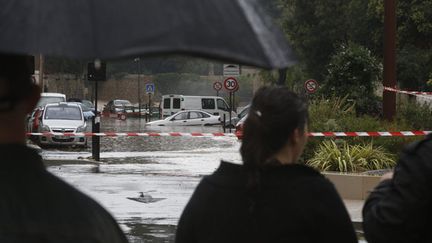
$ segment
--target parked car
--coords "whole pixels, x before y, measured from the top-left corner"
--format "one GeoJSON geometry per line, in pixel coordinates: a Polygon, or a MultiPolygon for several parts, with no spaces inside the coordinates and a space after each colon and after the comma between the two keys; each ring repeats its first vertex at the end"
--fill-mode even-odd
{"type": "Polygon", "coordinates": [[[27,131],[30,132],[36,132],[39,124],[39,119],[42,112],[46,104],[57,103],[62,102],[66,102],[66,96],[65,94],[57,93],[41,93],[41,96],[36,106],[36,107],[31,114],[27,115],[26,119],[27,121],[27,131]]]}
{"type": "Polygon", "coordinates": [[[146,123],[146,125],[151,126],[201,126],[216,125],[220,125],[221,121],[219,116],[214,116],[207,112],[198,110],[189,110],[187,111],[182,111],[178,112],[173,115],[168,117],[163,120],[154,121],[152,122],[146,123]]]}
{"type": "Polygon", "coordinates": [[[244,123],[247,118],[247,113],[236,125],[236,127],[235,134],[239,140],[242,140],[243,136],[243,127],[244,123]]]}
{"type": "Polygon", "coordinates": [[[53,103],[66,102],[66,96],[65,94],[57,93],[41,93],[41,97],[39,101],[38,102],[37,107],[41,107],[44,108],[45,106],[45,105],[53,103]]]}
{"type": "Polygon", "coordinates": [[[72,103],[76,104],[80,106],[82,110],[84,118],[86,121],[91,119],[95,116],[94,111],[93,109],[86,104],[81,102],[69,102],[67,103],[72,103]]]}
{"type": "MultiPolygon", "coordinates": [[[[44,109],[41,117],[41,121],[39,127],[39,132],[77,133],[84,132],[86,131],[86,124],[82,110],[80,105],[74,103],[70,103],[62,102],[55,104],[47,104],[44,109]]],[[[74,145],[87,146],[87,138],[84,136],[56,136],[40,136],[38,142],[42,145],[74,145]]]]}
{"type": "Polygon", "coordinates": [[[28,116],[27,125],[27,132],[31,133],[34,132],[38,132],[42,114],[43,110],[42,107],[38,107],[33,110],[33,112],[28,116]]]}
{"type": "Polygon", "coordinates": [[[107,103],[104,109],[104,111],[107,111],[111,113],[129,112],[133,112],[133,107],[134,107],[130,101],[126,100],[122,100],[116,99],[117,100],[112,100],[107,103]]]}
{"type": "Polygon", "coordinates": [[[241,119],[247,115],[250,109],[250,105],[248,105],[241,109],[237,116],[231,118],[231,122],[229,122],[229,118],[226,119],[225,123],[227,128],[231,126],[231,128],[237,127],[236,126],[241,119]]]}
{"type": "Polygon", "coordinates": [[[92,101],[88,100],[82,100],[81,103],[88,107],[89,107],[93,110],[91,111],[95,111],[95,106],[92,101]]]}

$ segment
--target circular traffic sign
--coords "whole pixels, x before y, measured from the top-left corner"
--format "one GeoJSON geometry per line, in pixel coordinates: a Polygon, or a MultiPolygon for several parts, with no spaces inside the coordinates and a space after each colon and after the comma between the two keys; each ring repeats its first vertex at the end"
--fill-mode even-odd
{"type": "Polygon", "coordinates": [[[236,79],[232,77],[230,77],[224,80],[224,85],[225,89],[229,91],[229,92],[233,92],[237,91],[239,87],[238,83],[236,79]]]}
{"type": "Polygon", "coordinates": [[[222,88],[222,83],[218,82],[214,82],[213,87],[216,91],[220,91],[222,88]]]}
{"type": "Polygon", "coordinates": [[[306,81],[305,80],[304,87],[308,93],[315,93],[317,90],[319,86],[318,82],[317,81],[313,79],[310,79],[306,81]]]}
{"type": "Polygon", "coordinates": [[[126,120],[127,116],[126,118],[126,114],[123,113],[119,115],[119,119],[123,121],[126,120]]]}

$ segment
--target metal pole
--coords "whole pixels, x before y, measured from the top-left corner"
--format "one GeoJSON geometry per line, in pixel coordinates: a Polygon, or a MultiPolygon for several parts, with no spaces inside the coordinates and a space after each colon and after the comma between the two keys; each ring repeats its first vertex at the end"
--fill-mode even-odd
{"type": "Polygon", "coordinates": [[[276,85],[280,86],[284,86],[286,81],[287,72],[287,68],[282,68],[284,69],[279,69],[278,71],[279,75],[276,85]]]}
{"type": "Polygon", "coordinates": [[[229,131],[231,134],[231,124],[232,120],[231,122],[232,117],[231,112],[232,114],[232,92],[229,92],[230,105],[229,114],[229,124],[228,122],[229,126],[229,131]]]}
{"type": "Polygon", "coordinates": [[[226,115],[224,112],[223,117],[223,130],[225,134],[226,132],[226,115]]]}
{"type": "MultiPolygon", "coordinates": [[[[98,81],[95,81],[95,92],[94,90],[95,96],[95,117],[93,117],[92,124],[92,132],[95,133],[99,133],[100,131],[100,116],[98,116],[98,107],[97,109],[98,101],[98,81]]],[[[97,136],[92,136],[92,156],[94,160],[99,161],[100,161],[100,138],[97,136]]]]}
{"type": "Polygon", "coordinates": [[[39,57],[39,84],[42,90],[44,90],[41,92],[45,92],[45,88],[43,76],[44,72],[44,58],[42,54],[40,54],[39,57]]]}
{"type": "Polygon", "coordinates": [[[141,118],[141,93],[140,76],[141,69],[140,64],[140,58],[136,58],[135,60],[137,60],[138,68],[138,74],[137,78],[138,86],[138,100],[139,110],[138,108],[139,112],[139,118],[141,118]]]}
{"type": "Polygon", "coordinates": [[[235,92],[232,93],[233,97],[233,106],[232,110],[235,111],[236,111],[235,102],[235,92]]]}
{"type": "Polygon", "coordinates": [[[149,119],[147,120],[151,121],[151,117],[152,113],[151,108],[151,93],[149,93],[149,105],[148,109],[149,119]]]}
{"type": "MultiPolygon", "coordinates": [[[[395,0],[384,0],[384,9],[385,13],[384,20],[384,75],[383,86],[395,88],[396,86],[396,20],[396,7],[395,0]]],[[[386,120],[392,121],[395,115],[396,111],[396,93],[385,90],[383,92],[383,115],[386,120]]]]}

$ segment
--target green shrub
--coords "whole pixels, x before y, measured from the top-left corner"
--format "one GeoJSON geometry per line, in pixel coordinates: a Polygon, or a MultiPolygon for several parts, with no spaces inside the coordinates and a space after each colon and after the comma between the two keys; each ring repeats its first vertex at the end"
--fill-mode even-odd
{"type": "Polygon", "coordinates": [[[327,97],[330,95],[343,96],[348,95],[350,99],[355,100],[357,104],[356,109],[356,114],[365,114],[376,115],[380,114],[380,103],[378,98],[374,94],[374,89],[377,82],[381,79],[382,67],[380,63],[371,53],[368,49],[355,43],[350,42],[340,46],[332,57],[328,66],[328,73],[319,92],[327,97]]]}
{"type": "Polygon", "coordinates": [[[353,172],[362,172],[370,170],[388,169],[394,167],[395,163],[394,156],[388,153],[381,147],[375,147],[372,143],[351,145],[345,141],[342,141],[337,143],[333,140],[327,140],[322,142],[312,158],[306,163],[309,165],[321,171],[353,172]]]}
{"type": "MultiPolygon", "coordinates": [[[[391,122],[381,120],[377,117],[367,115],[357,116],[354,107],[356,104],[349,100],[345,97],[341,98],[336,97],[315,99],[310,101],[310,116],[309,131],[314,132],[361,132],[384,131],[400,131],[423,130],[432,130],[432,117],[430,108],[425,105],[419,105],[415,103],[411,103],[403,104],[398,106],[398,112],[395,121],[391,122]]],[[[372,143],[377,147],[381,147],[395,157],[402,149],[407,144],[417,140],[422,139],[422,137],[415,136],[413,137],[346,137],[338,139],[344,141],[350,145],[360,145],[372,143]]],[[[332,138],[311,137],[308,142],[302,157],[302,161],[306,162],[315,157],[315,151],[318,151],[323,142],[328,142],[332,138]]]]}
{"type": "Polygon", "coordinates": [[[396,122],[399,124],[403,124],[410,130],[432,130],[432,111],[430,107],[426,104],[419,104],[415,102],[409,101],[398,105],[397,109],[396,122]]]}
{"type": "Polygon", "coordinates": [[[311,100],[309,106],[309,110],[310,118],[309,127],[311,131],[339,131],[340,128],[337,120],[343,117],[350,116],[355,116],[354,110],[355,108],[355,103],[347,101],[347,96],[342,98],[338,97],[332,97],[327,99],[322,97],[322,98],[311,100]]]}

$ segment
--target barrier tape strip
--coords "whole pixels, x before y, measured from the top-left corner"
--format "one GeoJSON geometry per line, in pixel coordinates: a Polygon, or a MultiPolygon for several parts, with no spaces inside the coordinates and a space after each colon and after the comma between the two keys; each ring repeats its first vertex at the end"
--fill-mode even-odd
{"type": "Polygon", "coordinates": [[[413,91],[409,91],[401,90],[389,87],[384,87],[384,90],[399,93],[406,94],[410,95],[419,96],[430,99],[432,99],[432,97],[426,96],[427,95],[432,95],[432,92],[427,92],[413,91]]]}
{"type": "MultiPolygon", "coordinates": [[[[94,136],[105,137],[235,137],[241,135],[240,133],[197,133],[199,132],[191,133],[182,133],[178,132],[162,133],[118,133],[114,132],[92,133],[67,133],[47,132],[45,133],[27,133],[26,136],[62,136],[69,137],[73,136],[82,137],[90,137],[94,136]]],[[[313,137],[397,137],[420,136],[424,136],[432,133],[432,131],[405,131],[389,132],[386,131],[382,132],[312,132],[308,133],[308,136],[313,137]]]]}
{"type": "Polygon", "coordinates": [[[308,134],[309,136],[314,137],[398,137],[419,136],[425,136],[431,133],[432,133],[432,131],[399,131],[397,132],[321,132],[315,133],[313,132],[308,134]]]}
{"type": "Polygon", "coordinates": [[[89,132],[81,133],[69,133],[47,132],[42,133],[27,133],[26,136],[59,136],[70,137],[74,136],[81,137],[90,137],[94,136],[105,137],[235,137],[235,134],[231,133],[201,133],[197,132],[191,133],[182,133],[178,132],[162,133],[139,133],[131,132],[121,133],[113,132],[93,133],[89,132]]]}

